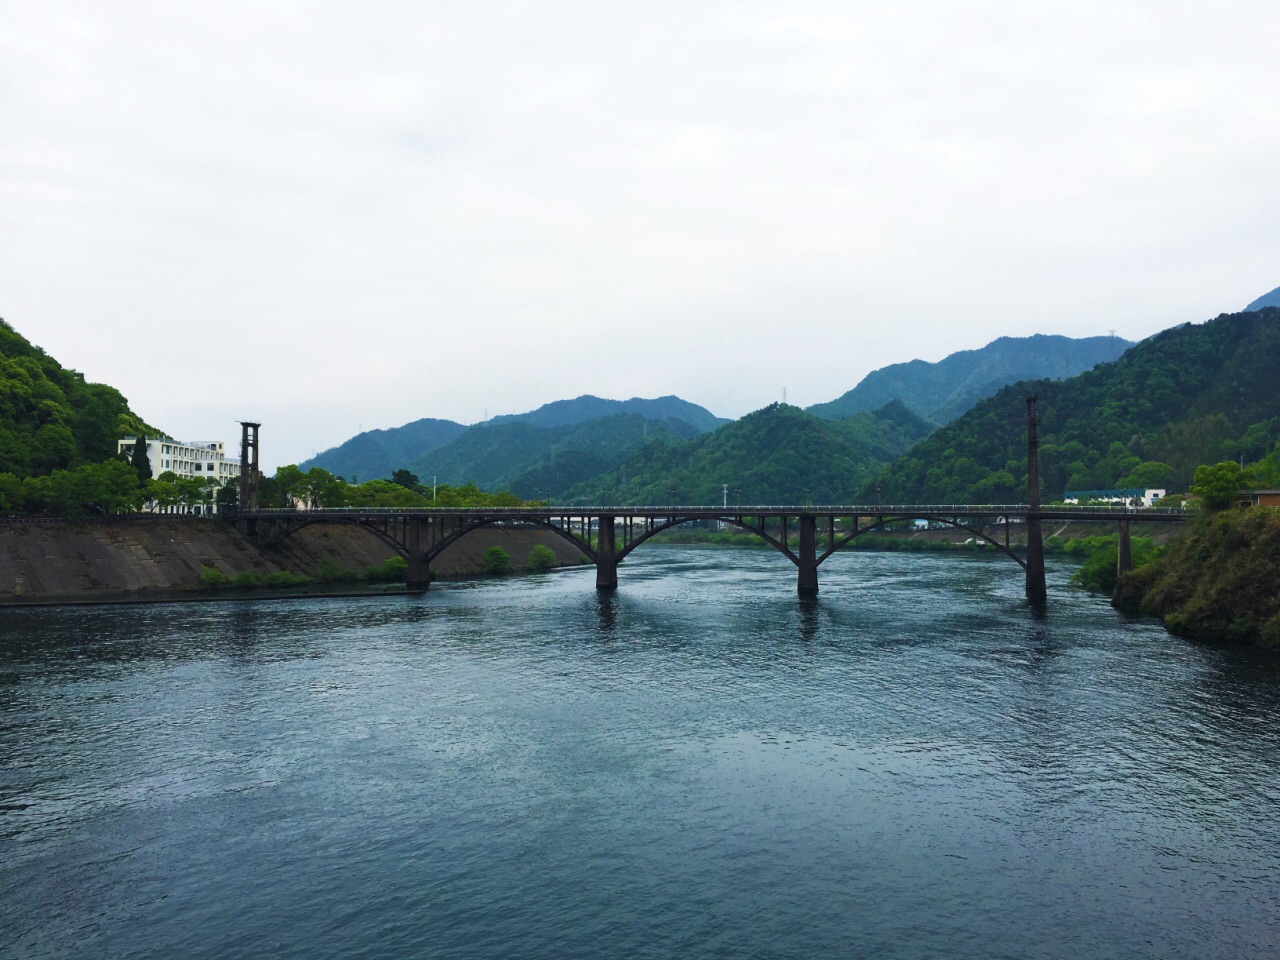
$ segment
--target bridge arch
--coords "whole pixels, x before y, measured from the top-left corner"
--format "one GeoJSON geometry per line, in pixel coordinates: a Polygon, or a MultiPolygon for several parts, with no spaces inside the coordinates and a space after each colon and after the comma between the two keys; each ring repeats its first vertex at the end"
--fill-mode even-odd
{"type": "MultiPolygon", "coordinates": [[[[619,562],[641,545],[656,535],[670,529],[705,518],[693,517],[676,517],[656,525],[634,538],[628,540],[622,549],[617,551],[615,555],[619,562]]],[[[794,563],[798,563],[797,557],[784,543],[767,533],[762,522],[758,527],[734,516],[715,517],[717,522],[726,523],[750,532],[763,540],[794,563]]]]}
{"type": "MultiPolygon", "coordinates": [[[[1017,563],[1026,571],[1027,565],[1026,560],[1013,551],[1010,547],[991,537],[979,527],[969,525],[957,519],[934,517],[929,521],[943,523],[951,527],[963,530],[988,543],[1017,563]]],[[[832,545],[816,559],[819,565],[837,551],[863,535],[884,528],[891,523],[915,518],[903,515],[880,517],[873,524],[853,530],[851,533],[832,545]]]]}
{"type": "Polygon", "coordinates": [[[565,540],[581,551],[594,563],[597,559],[597,551],[588,540],[580,537],[547,519],[536,517],[482,517],[456,527],[431,544],[422,555],[422,561],[428,564],[435,559],[449,546],[478,529],[496,524],[506,524],[514,522],[522,526],[548,530],[565,540]]]}

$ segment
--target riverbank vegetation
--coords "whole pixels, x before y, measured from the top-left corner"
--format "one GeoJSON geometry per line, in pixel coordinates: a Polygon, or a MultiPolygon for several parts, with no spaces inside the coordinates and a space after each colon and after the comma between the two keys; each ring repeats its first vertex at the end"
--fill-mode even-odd
{"type": "Polygon", "coordinates": [[[1186,536],[1168,546],[1153,562],[1120,578],[1113,603],[1118,609],[1160,617],[1170,631],[1198,639],[1244,642],[1280,649],[1280,509],[1255,507],[1246,509],[1226,509],[1197,516],[1186,536]]]}
{"type": "MultiPolygon", "coordinates": [[[[169,470],[152,479],[141,479],[136,468],[121,459],[114,458],[40,476],[20,477],[10,473],[0,473],[0,516],[78,519],[138,512],[145,509],[161,513],[209,513],[237,505],[239,484],[233,480],[222,486],[212,478],[180,477],[169,470]]],[[[499,507],[523,505],[527,502],[511,493],[482,491],[474,485],[423,487],[413,475],[400,470],[401,482],[377,480],[355,485],[316,467],[304,473],[292,465],[280,468],[273,477],[263,477],[260,483],[259,506],[277,508],[304,507],[499,507]]]]}

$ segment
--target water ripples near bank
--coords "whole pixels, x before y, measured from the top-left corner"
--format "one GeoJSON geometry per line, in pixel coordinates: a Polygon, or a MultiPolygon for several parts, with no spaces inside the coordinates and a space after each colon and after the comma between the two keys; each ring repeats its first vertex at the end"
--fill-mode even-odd
{"type": "Polygon", "coordinates": [[[20,957],[1018,957],[1277,957],[1280,850],[1280,664],[1263,653],[1192,645],[1065,586],[1066,568],[1052,567],[1048,613],[1038,618],[1023,602],[1020,572],[1006,561],[937,555],[847,554],[824,563],[820,598],[796,598],[793,568],[774,553],[646,546],[621,567],[618,594],[597,595],[590,569],[508,580],[436,585],[427,596],[2,611],[0,623],[0,955],[20,957]]]}

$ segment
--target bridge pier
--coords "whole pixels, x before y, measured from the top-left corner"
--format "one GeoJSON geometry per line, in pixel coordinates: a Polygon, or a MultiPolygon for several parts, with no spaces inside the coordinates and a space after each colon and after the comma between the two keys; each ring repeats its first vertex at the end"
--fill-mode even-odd
{"type": "Polygon", "coordinates": [[[800,515],[799,520],[799,544],[797,560],[798,573],[797,592],[802,595],[813,595],[819,592],[816,549],[816,518],[812,515],[800,515]]]}
{"type": "Polygon", "coordinates": [[[428,590],[430,581],[430,573],[423,546],[425,521],[414,517],[408,521],[404,529],[407,565],[406,585],[409,590],[428,590]]]}
{"type": "Polygon", "coordinates": [[[1120,520],[1118,524],[1118,539],[1117,576],[1121,575],[1133,569],[1133,563],[1130,530],[1130,524],[1128,520],[1120,520]]]}
{"type": "Polygon", "coordinates": [[[608,515],[600,515],[598,523],[598,536],[596,550],[596,588],[603,591],[614,590],[618,587],[615,517],[608,515]]]}
{"type": "Polygon", "coordinates": [[[1043,540],[1041,522],[1038,517],[1027,521],[1026,580],[1025,592],[1028,599],[1034,602],[1044,602],[1047,598],[1047,591],[1043,549],[1043,540]]]}

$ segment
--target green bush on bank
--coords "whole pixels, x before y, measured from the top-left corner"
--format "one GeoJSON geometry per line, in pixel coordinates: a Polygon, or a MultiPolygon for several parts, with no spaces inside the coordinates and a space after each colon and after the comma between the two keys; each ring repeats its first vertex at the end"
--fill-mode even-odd
{"type": "Polygon", "coordinates": [[[509,555],[503,548],[495,545],[488,548],[484,553],[482,562],[486,573],[493,575],[505,574],[511,572],[512,567],[509,555]]]}
{"type": "Polygon", "coordinates": [[[526,560],[526,569],[532,572],[543,572],[555,566],[558,562],[555,554],[550,548],[543,544],[536,544],[530,550],[526,560]]]}
{"type": "Polygon", "coordinates": [[[372,582],[381,582],[385,583],[398,582],[405,582],[407,578],[408,563],[406,559],[397,555],[390,557],[381,564],[367,567],[365,573],[367,579],[372,582]]]}
{"type": "Polygon", "coordinates": [[[202,585],[209,586],[220,586],[229,584],[232,579],[216,567],[206,565],[202,565],[200,579],[202,585]]]}
{"type": "MultiPolygon", "coordinates": [[[[1072,584],[1094,592],[1113,594],[1117,583],[1119,546],[1118,535],[1110,535],[1081,538],[1079,542],[1090,541],[1083,549],[1089,551],[1079,570],[1070,577],[1072,584]]],[[[1131,537],[1131,553],[1134,569],[1140,568],[1154,561],[1162,551],[1149,537],[1131,537]]],[[[1081,549],[1063,550],[1066,555],[1079,556],[1081,549]]]]}

